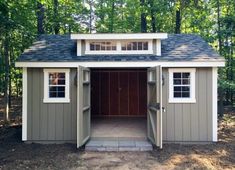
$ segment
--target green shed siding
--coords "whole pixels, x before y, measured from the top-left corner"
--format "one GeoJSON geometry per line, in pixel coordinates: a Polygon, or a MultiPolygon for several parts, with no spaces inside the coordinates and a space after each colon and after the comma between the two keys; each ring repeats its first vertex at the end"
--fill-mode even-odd
{"type": "Polygon", "coordinates": [[[39,68],[28,68],[27,75],[28,73],[28,94],[27,98],[28,102],[27,109],[27,140],[30,141],[76,141],[76,134],[77,128],[76,124],[77,116],[77,96],[76,98],[77,92],[76,87],[74,83],[74,78],[76,74],[76,69],[70,69],[70,103],[43,103],[44,93],[44,76],[43,69],[39,68]]]}
{"type": "Polygon", "coordinates": [[[163,68],[163,74],[165,81],[163,87],[162,97],[163,101],[163,106],[166,110],[166,112],[163,112],[163,140],[166,141],[172,142],[176,141],[180,142],[199,141],[212,141],[212,68],[196,68],[195,81],[196,85],[195,90],[196,103],[168,103],[169,93],[169,74],[167,68],[163,68]]]}

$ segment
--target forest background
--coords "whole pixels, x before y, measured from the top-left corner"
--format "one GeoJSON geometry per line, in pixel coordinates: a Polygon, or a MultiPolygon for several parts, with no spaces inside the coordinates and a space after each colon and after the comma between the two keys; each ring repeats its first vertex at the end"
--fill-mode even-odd
{"type": "Polygon", "coordinates": [[[219,84],[218,88],[219,108],[219,115],[223,116],[224,105],[235,106],[235,22],[235,0],[0,0],[0,97],[3,98],[4,106],[4,118],[7,123],[10,119],[9,111],[13,97],[20,98],[22,94],[22,70],[19,68],[15,68],[15,62],[22,52],[27,48],[42,34],[56,34],[85,33],[126,33],[149,32],[165,32],[171,34],[198,34],[210,44],[226,61],[226,67],[219,69],[219,84]]]}

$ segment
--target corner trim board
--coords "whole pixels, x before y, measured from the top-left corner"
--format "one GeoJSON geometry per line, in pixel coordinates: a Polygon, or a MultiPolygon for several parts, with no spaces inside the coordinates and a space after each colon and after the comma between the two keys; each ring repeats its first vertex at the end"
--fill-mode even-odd
{"type": "Polygon", "coordinates": [[[217,67],[213,67],[212,70],[212,140],[213,142],[217,142],[218,141],[217,132],[217,116],[218,118],[217,109],[217,73],[218,69],[217,67]]]}
{"type": "Polygon", "coordinates": [[[27,69],[25,66],[23,69],[23,93],[22,108],[22,141],[27,141],[27,69]]]}

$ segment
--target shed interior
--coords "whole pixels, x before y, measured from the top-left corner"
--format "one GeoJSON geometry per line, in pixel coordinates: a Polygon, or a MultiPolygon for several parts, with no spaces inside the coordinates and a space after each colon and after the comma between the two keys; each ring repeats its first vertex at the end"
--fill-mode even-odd
{"type": "Polygon", "coordinates": [[[133,69],[91,69],[91,137],[111,137],[126,138],[130,137],[135,138],[146,138],[147,128],[147,117],[146,119],[147,111],[147,69],[142,69],[137,68],[133,69]]]}

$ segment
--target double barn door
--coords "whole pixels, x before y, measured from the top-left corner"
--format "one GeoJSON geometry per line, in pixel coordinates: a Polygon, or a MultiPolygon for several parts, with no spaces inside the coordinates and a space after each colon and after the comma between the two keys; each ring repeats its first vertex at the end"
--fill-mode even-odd
{"type": "Polygon", "coordinates": [[[77,86],[77,147],[84,145],[90,137],[90,126],[91,110],[95,110],[96,114],[107,115],[141,115],[147,111],[147,135],[149,140],[155,145],[162,148],[162,70],[161,66],[150,68],[146,71],[136,70],[133,72],[126,70],[122,72],[118,71],[110,72],[95,72],[91,75],[89,69],[80,66],[78,67],[77,86]],[[99,86],[94,89],[94,85],[99,86]],[[98,98],[93,98],[96,96],[101,96],[98,98]],[[93,97],[91,105],[91,97],[93,97]],[[93,96],[95,92],[97,95],[93,96]]]}
{"type": "Polygon", "coordinates": [[[147,74],[146,70],[140,69],[124,70],[110,69],[106,69],[100,70],[102,69],[97,70],[91,70],[91,108],[92,116],[97,117],[127,116],[131,117],[134,116],[142,117],[146,116],[146,112],[147,106],[146,108],[147,96],[147,74]]]}

